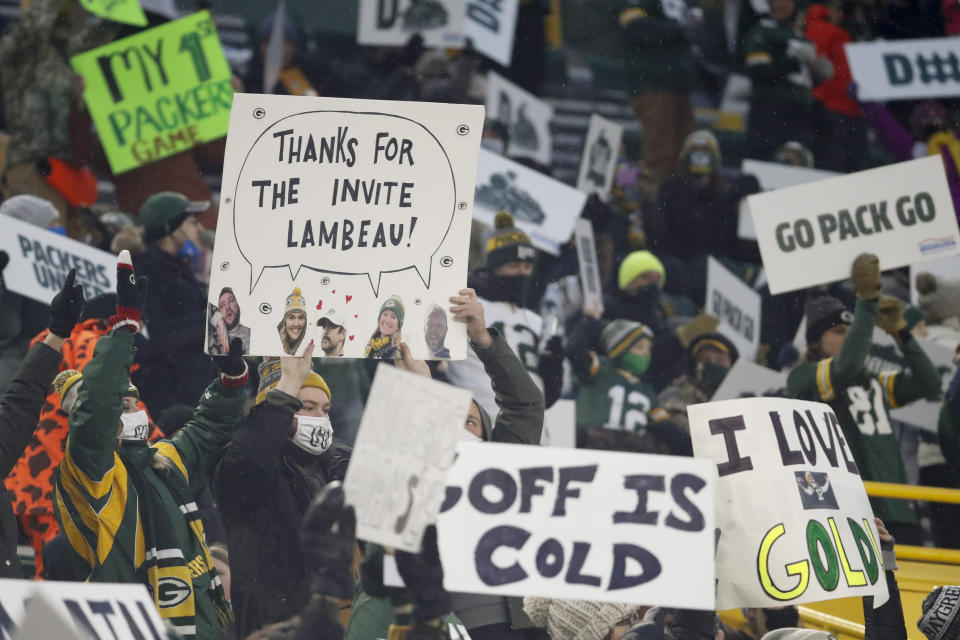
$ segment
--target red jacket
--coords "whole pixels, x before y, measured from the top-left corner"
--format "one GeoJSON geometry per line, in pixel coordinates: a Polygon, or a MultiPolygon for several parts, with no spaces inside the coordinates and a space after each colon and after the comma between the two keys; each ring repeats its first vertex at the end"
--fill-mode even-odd
{"type": "Polygon", "coordinates": [[[806,38],[815,44],[818,54],[827,57],[835,67],[833,77],[814,88],[812,93],[829,110],[850,116],[862,116],[860,108],[854,100],[849,97],[848,88],[851,81],[851,74],[844,48],[844,43],[852,41],[849,33],[842,28],[829,22],[829,10],[825,5],[813,4],[807,10],[805,34],[806,38]]]}

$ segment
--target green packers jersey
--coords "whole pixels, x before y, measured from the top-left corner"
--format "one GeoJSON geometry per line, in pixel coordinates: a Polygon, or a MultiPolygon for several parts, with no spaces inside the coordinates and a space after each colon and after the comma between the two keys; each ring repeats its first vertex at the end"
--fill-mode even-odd
{"type": "MultiPolygon", "coordinates": [[[[689,91],[696,82],[696,67],[690,43],[685,37],[646,42],[639,46],[630,43],[628,37],[623,36],[623,53],[629,84],[634,94],[655,90],[689,91]]],[[[617,16],[622,29],[633,20],[656,19],[669,20],[683,27],[691,22],[689,9],[685,0],[619,0],[617,16]]]]}
{"type": "Polygon", "coordinates": [[[650,420],[650,412],[659,405],[656,393],[652,387],[628,372],[617,368],[607,359],[601,359],[594,356],[595,362],[592,375],[589,380],[581,380],[577,402],[577,428],[600,427],[618,430],[637,431],[644,431],[650,420]]]}
{"type": "Polygon", "coordinates": [[[809,68],[796,60],[794,51],[799,47],[812,46],[810,42],[770,18],[766,18],[759,21],[755,27],[747,34],[744,47],[745,64],[747,72],[753,79],[753,94],[754,98],[808,104],[812,102],[811,91],[814,83],[809,68]],[[762,67],[783,72],[770,74],[774,77],[761,80],[753,76],[750,71],[762,67]]]}

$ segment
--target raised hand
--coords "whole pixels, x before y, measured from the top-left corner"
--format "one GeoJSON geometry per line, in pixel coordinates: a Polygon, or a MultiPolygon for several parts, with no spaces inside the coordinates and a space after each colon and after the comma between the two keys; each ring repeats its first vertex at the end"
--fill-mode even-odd
{"type": "Polygon", "coordinates": [[[56,294],[51,303],[51,320],[49,326],[50,332],[56,336],[65,339],[70,336],[74,327],[79,320],[85,303],[85,299],[82,285],[75,284],[76,270],[71,268],[60,291],[56,294]]]}

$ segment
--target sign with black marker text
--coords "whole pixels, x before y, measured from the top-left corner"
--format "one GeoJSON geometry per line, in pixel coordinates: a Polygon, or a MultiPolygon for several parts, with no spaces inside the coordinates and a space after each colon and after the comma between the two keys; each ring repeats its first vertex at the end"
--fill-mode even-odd
{"type": "Polygon", "coordinates": [[[681,457],[492,443],[459,443],[457,459],[447,475],[447,493],[438,522],[439,546],[446,590],[456,592],[636,603],[711,610],[714,599],[714,568],[713,479],[709,461],[681,457]]]}
{"type": "Polygon", "coordinates": [[[314,357],[395,358],[401,341],[408,343],[415,359],[463,359],[467,353],[465,325],[451,321],[448,298],[466,285],[467,255],[483,108],[479,106],[287,96],[237,94],[227,143],[218,231],[210,283],[207,350],[221,350],[221,337],[243,329],[248,334],[250,355],[278,356],[300,354],[312,338],[318,342],[314,357]]]}
{"type": "Polygon", "coordinates": [[[511,66],[515,33],[520,0],[466,0],[465,36],[472,40],[475,49],[495,61],[506,67],[511,66]]]}
{"type": "Polygon", "coordinates": [[[470,392],[386,365],[379,365],[366,404],[344,483],[345,498],[357,511],[357,538],[415,553],[419,552],[424,529],[435,521],[443,500],[446,474],[453,461],[457,444],[467,432],[464,426],[472,397],[470,392]]]}
{"type": "Polygon", "coordinates": [[[754,398],[692,405],[687,408],[695,457],[713,461],[716,471],[716,515],[719,537],[716,559],[718,610],[746,607],[775,607],[848,597],[873,596],[876,607],[888,599],[883,570],[879,535],[863,483],[835,414],[827,404],[779,398],[754,398]]]}
{"type": "Polygon", "coordinates": [[[706,299],[704,307],[709,314],[718,319],[717,331],[735,343],[741,359],[754,360],[759,346],[761,303],[760,295],[712,256],[708,256],[706,299]]]}
{"type": "Polygon", "coordinates": [[[597,308],[603,312],[603,295],[599,272],[593,227],[589,220],[582,218],[577,218],[575,222],[575,234],[580,275],[580,281],[583,294],[583,302],[586,308],[597,308]]]}
{"type": "Polygon", "coordinates": [[[858,99],[865,101],[882,101],[960,96],[960,43],[953,37],[938,38],[899,40],[879,40],[868,42],[848,42],[844,45],[852,76],[858,87],[858,99]]]}
{"type": "Polygon", "coordinates": [[[461,47],[464,41],[464,0],[359,0],[357,39],[359,44],[382,46],[403,46],[416,34],[422,35],[425,47],[461,47]]]}
{"type": "Polygon", "coordinates": [[[76,268],[76,283],[83,285],[86,300],[98,295],[116,290],[116,256],[83,243],[8,216],[0,216],[0,250],[6,251],[10,260],[2,275],[7,290],[48,305],[61,288],[70,268],[76,268]]]}
{"type": "Polygon", "coordinates": [[[553,117],[553,107],[539,98],[492,71],[487,74],[486,101],[487,117],[503,124],[509,130],[509,143],[505,153],[511,157],[528,157],[548,167],[551,163],[553,145],[552,140],[551,124],[553,117]]]}
{"type": "Polygon", "coordinates": [[[887,270],[931,259],[960,253],[960,234],[941,156],[937,155],[769,192],[749,196],[748,200],[771,293],[776,294],[848,278],[853,260],[859,253],[868,252],[879,256],[881,269],[887,270]]]}

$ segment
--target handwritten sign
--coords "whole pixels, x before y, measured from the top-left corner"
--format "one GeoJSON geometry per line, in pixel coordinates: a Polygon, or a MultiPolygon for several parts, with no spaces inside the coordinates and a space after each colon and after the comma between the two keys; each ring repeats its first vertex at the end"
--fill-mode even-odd
{"type": "Polygon", "coordinates": [[[465,10],[463,0],[434,0],[428,3],[417,0],[359,0],[357,39],[358,43],[366,45],[393,46],[403,46],[416,34],[422,35],[426,47],[459,47],[463,45],[465,10]]]}
{"type": "Polygon", "coordinates": [[[870,42],[845,43],[845,49],[852,75],[858,86],[858,96],[861,100],[876,101],[948,97],[960,95],[960,46],[954,37],[901,40],[878,40],[870,42]]]}
{"type": "Polygon", "coordinates": [[[146,16],[138,0],[79,0],[84,9],[93,14],[120,23],[143,27],[148,24],[146,16]]]}
{"type": "Polygon", "coordinates": [[[715,258],[708,256],[707,280],[707,295],[705,306],[709,314],[718,319],[717,331],[733,341],[742,358],[754,360],[759,346],[761,303],[760,295],[727,269],[715,258]]]}
{"type": "Polygon", "coordinates": [[[603,295],[597,260],[597,253],[593,231],[590,221],[583,218],[578,218],[575,222],[575,233],[580,273],[580,280],[583,293],[584,305],[590,308],[598,307],[602,313],[603,307],[603,295]]]}
{"type": "Polygon", "coordinates": [[[511,65],[518,11],[520,0],[466,0],[465,35],[472,40],[475,49],[495,61],[506,67],[511,65]]]}
{"type": "Polygon", "coordinates": [[[73,69],[85,79],[84,96],[113,172],[121,173],[225,136],[232,100],[231,72],[223,53],[214,23],[208,11],[203,11],[83,53],[70,59],[73,69]]]}

